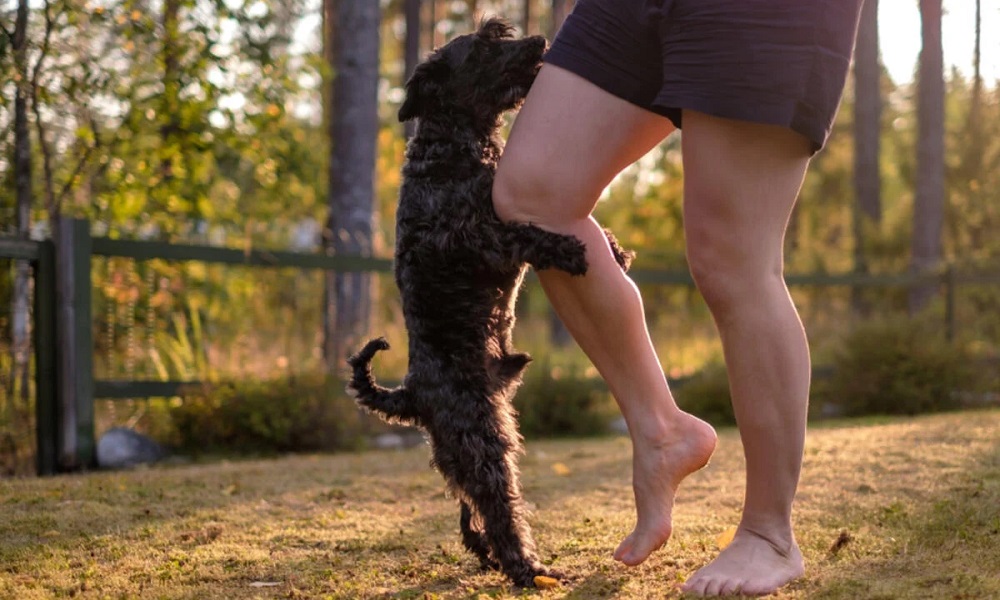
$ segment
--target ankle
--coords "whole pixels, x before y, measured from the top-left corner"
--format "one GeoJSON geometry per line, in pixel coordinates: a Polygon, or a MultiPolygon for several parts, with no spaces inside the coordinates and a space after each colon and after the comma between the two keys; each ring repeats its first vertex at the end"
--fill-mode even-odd
{"type": "Polygon", "coordinates": [[[709,424],[694,416],[676,409],[674,413],[664,418],[647,418],[629,425],[633,448],[637,451],[649,452],[668,451],[673,454],[702,456],[711,455],[714,451],[717,441],[715,430],[709,424]]]}
{"type": "Polygon", "coordinates": [[[738,527],[737,534],[743,533],[763,540],[773,547],[776,552],[783,556],[788,556],[797,545],[790,521],[775,521],[768,523],[759,521],[750,523],[745,517],[738,527]]]}
{"type": "Polygon", "coordinates": [[[684,435],[686,429],[684,422],[686,414],[679,410],[676,405],[642,415],[632,415],[627,420],[629,432],[634,445],[645,447],[656,447],[668,444],[684,435]]]}

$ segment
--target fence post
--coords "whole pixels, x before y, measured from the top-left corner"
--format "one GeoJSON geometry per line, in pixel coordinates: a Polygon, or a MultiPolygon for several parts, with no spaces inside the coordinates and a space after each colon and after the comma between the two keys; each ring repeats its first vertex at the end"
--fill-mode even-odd
{"type": "Polygon", "coordinates": [[[35,376],[36,396],[36,471],[38,475],[50,475],[56,472],[57,440],[56,369],[55,310],[55,264],[54,247],[52,241],[41,241],[38,246],[38,254],[35,264],[34,317],[35,376]]]}
{"type": "Polygon", "coordinates": [[[92,243],[88,221],[77,219],[62,219],[59,224],[58,246],[56,250],[57,340],[58,456],[57,460],[61,470],[72,470],[93,466],[95,456],[94,428],[91,296],[91,267],[92,243]]]}

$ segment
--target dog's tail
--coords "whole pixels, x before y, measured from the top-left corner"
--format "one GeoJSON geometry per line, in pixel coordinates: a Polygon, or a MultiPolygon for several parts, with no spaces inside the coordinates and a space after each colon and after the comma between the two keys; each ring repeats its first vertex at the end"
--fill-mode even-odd
{"type": "Polygon", "coordinates": [[[348,392],[355,397],[359,404],[377,414],[387,421],[410,425],[418,422],[417,408],[408,390],[402,386],[392,389],[381,386],[374,379],[371,367],[371,362],[376,353],[390,347],[386,340],[381,337],[369,341],[359,352],[348,359],[348,363],[351,368],[351,378],[347,386],[348,392]]]}

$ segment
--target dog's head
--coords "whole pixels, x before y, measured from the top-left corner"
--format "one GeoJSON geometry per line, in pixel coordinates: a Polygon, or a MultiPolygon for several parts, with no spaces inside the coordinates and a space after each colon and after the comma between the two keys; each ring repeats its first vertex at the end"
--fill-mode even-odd
{"type": "Polygon", "coordinates": [[[398,113],[399,121],[440,113],[458,113],[471,115],[475,118],[493,121],[502,113],[515,107],[522,101],[539,70],[546,43],[544,37],[536,36],[513,40],[513,27],[499,19],[489,19],[482,23],[477,32],[455,38],[431,54],[428,59],[417,67],[406,85],[406,98],[398,113]]]}

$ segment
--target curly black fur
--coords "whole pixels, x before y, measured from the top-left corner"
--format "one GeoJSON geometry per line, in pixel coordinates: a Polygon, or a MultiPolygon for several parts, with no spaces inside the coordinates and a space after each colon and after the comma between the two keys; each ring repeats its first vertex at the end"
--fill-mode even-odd
{"type": "MultiPolygon", "coordinates": [[[[491,188],[503,141],[498,136],[501,114],[520,105],[537,73],[546,43],[540,36],[513,40],[510,26],[494,18],[483,23],[476,33],[455,38],[420,65],[406,85],[406,99],[399,112],[400,120],[418,118],[417,131],[408,146],[397,215],[395,274],[409,336],[409,370],[401,387],[389,390],[375,383],[370,366],[374,354],[389,347],[383,338],[374,339],[348,360],[353,372],[349,387],[361,405],[389,421],[420,426],[428,432],[435,465],[461,504],[460,526],[464,545],[487,567],[500,569],[518,586],[532,586],[535,575],[551,574],[540,562],[525,515],[517,459],[523,447],[511,401],[531,356],[513,350],[514,302],[528,264],[537,269],[557,268],[577,276],[586,272],[585,246],[575,237],[552,233],[531,225],[503,223],[492,208],[491,188]]],[[[608,239],[619,263],[627,270],[631,257],[608,232],[608,239]]]]}

